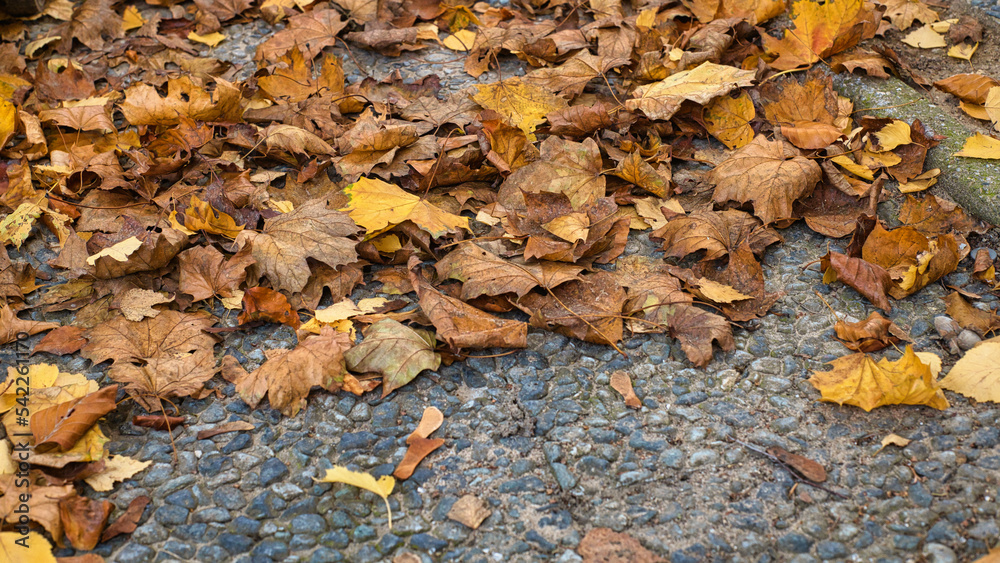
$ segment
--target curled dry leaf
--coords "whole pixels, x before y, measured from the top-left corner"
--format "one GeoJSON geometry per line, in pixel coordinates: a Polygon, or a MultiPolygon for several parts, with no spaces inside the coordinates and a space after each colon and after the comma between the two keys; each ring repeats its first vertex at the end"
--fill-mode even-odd
{"type": "Polygon", "coordinates": [[[73,495],[59,500],[59,507],[60,517],[66,534],[74,548],[85,551],[93,550],[99,541],[112,509],[114,505],[110,501],[91,499],[77,495],[73,495]]]}
{"type": "Polygon", "coordinates": [[[118,389],[118,385],[112,385],[80,398],[63,402],[43,410],[35,412],[30,419],[30,427],[35,440],[35,450],[40,453],[56,450],[63,453],[71,448],[97,421],[116,407],[115,399],[118,389]]]}
{"type": "Polygon", "coordinates": [[[635,394],[630,377],[624,372],[619,370],[614,372],[610,378],[610,386],[614,389],[622,396],[627,406],[634,409],[639,409],[642,405],[640,400],[635,394]]]}
{"type": "Polygon", "coordinates": [[[41,352],[45,352],[56,355],[61,355],[72,354],[80,350],[87,342],[83,335],[85,329],[77,326],[62,326],[53,330],[44,336],[40,342],[33,348],[32,355],[41,352]]]}
{"type": "Polygon", "coordinates": [[[827,474],[824,468],[817,462],[806,457],[791,453],[778,446],[771,446],[766,450],[768,454],[774,457],[784,464],[790,467],[807,479],[813,482],[820,483],[824,482],[827,478],[827,474]]]}
{"type": "Polygon", "coordinates": [[[163,431],[172,430],[186,423],[187,419],[183,416],[171,416],[164,413],[153,415],[137,415],[132,418],[132,425],[143,427],[148,427],[158,431],[163,431]]]}
{"type": "Polygon", "coordinates": [[[265,287],[252,287],[245,291],[242,299],[243,309],[240,313],[237,320],[241,325],[254,321],[260,320],[285,324],[297,330],[301,324],[297,313],[291,308],[286,297],[281,293],[265,287]]]}
{"type": "Polygon", "coordinates": [[[852,287],[877,307],[887,312],[891,311],[891,305],[888,299],[888,293],[893,284],[891,276],[884,268],[861,259],[847,256],[831,250],[821,258],[821,269],[824,275],[823,282],[829,284],[839,280],[852,287]]]}
{"type": "Polygon", "coordinates": [[[0,345],[8,344],[17,340],[18,334],[25,333],[32,335],[42,332],[60,327],[59,323],[48,322],[30,321],[19,319],[13,309],[7,303],[0,306],[0,345]]]}
{"type": "Polygon", "coordinates": [[[808,381],[822,393],[822,401],[854,405],[868,411],[879,406],[899,404],[925,405],[941,410],[949,406],[940,386],[934,379],[930,367],[916,356],[911,347],[907,346],[902,358],[896,361],[883,359],[876,363],[867,354],[857,353],[831,361],[832,371],[816,371],[808,381]]]}
{"type": "Polygon", "coordinates": [[[210,429],[199,431],[196,436],[198,440],[208,439],[221,434],[240,431],[249,431],[255,428],[253,424],[245,421],[233,421],[231,422],[225,423],[210,429]]]}
{"type": "Polygon", "coordinates": [[[435,263],[435,268],[439,277],[443,279],[456,279],[463,282],[461,296],[463,300],[473,299],[483,295],[494,296],[509,293],[522,297],[536,287],[551,289],[567,282],[578,279],[584,267],[560,262],[541,261],[528,263],[523,261],[504,259],[473,243],[469,242],[462,245],[435,263]]]}
{"type": "Polygon", "coordinates": [[[404,456],[395,470],[393,474],[397,479],[405,480],[411,476],[420,462],[432,452],[444,444],[445,439],[432,439],[417,437],[411,437],[408,441],[408,447],[404,456]]]}
{"type": "Polygon", "coordinates": [[[980,336],[986,336],[1000,330],[1000,317],[995,312],[983,310],[973,306],[958,293],[954,292],[944,298],[947,305],[946,312],[952,318],[963,328],[972,330],[980,336]]]}
{"type": "Polygon", "coordinates": [[[873,352],[902,341],[909,341],[906,332],[893,322],[873,310],[865,321],[847,322],[843,320],[838,320],[834,327],[837,337],[842,340],[845,346],[852,350],[863,352],[873,352]]]}
{"type": "Polygon", "coordinates": [[[151,501],[150,497],[142,495],[134,498],[124,512],[112,523],[105,529],[99,541],[104,542],[119,535],[132,533],[136,529],[146,507],[151,501]]]}
{"type": "Polygon", "coordinates": [[[486,502],[472,495],[467,494],[458,499],[452,506],[447,515],[449,519],[456,521],[472,529],[477,529],[486,518],[490,516],[491,510],[486,502]]]}

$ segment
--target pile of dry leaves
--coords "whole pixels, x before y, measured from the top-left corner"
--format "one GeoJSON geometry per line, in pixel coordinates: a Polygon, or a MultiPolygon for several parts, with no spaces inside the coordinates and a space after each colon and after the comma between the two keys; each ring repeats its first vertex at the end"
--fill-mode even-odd
{"type": "MultiPolygon", "coordinates": [[[[312,390],[387,393],[475,348],[524,348],[529,325],[614,347],[627,332],[667,332],[698,367],[710,363],[714,348],[733,349],[733,326],[764,316],[780,295],[766,292],[760,257],[795,220],[828,237],[852,237],[846,253],[830,252],[821,260],[826,282],[846,282],[882,310],[954,270],[970,249],[964,237],[985,227],[934,196],[906,198],[898,228],[887,229],[874,216],[886,179],[912,194],[932,186],[939,171],[924,169],[925,154],[938,142],[917,122],[861,117],[821,71],[790,73],[826,60],[834,70],[883,76],[905,65],[891,49],[867,50],[856,45],[889,29],[936,22],[937,13],[917,1],[800,0],[789,7],[790,25],[777,39],[759,27],[787,11],[777,0],[521,1],[512,7],[434,0],[354,1],[147,0],[145,5],[103,0],[54,0],[45,15],[64,23],[28,42],[29,22],[7,21],[0,30],[0,241],[15,254],[0,253],[0,344],[48,330],[34,353],[79,354],[95,363],[109,362],[106,376],[149,412],[160,413],[171,399],[209,394],[204,385],[220,373],[252,407],[265,398],[287,416],[298,413],[312,390]],[[435,47],[466,53],[465,70],[477,78],[504,57],[517,56],[531,71],[445,96],[435,75],[407,84],[396,75],[347,84],[336,44],[393,55],[435,47]],[[297,347],[266,351],[267,361],[249,374],[233,356],[216,356],[220,320],[236,311],[238,328],[280,322],[298,331],[297,347]],[[232,65],[200,53],[225,38],[225,24],[255,18],[285,25],[256,49],[257,73],[237,83],[232,65]],[[668,259],[622,255],[630,232],[649,229],[668,259]],[[16,251],[39,240],[57,251],[52,279],[16,251]],[[72,310],[70,325],[21,319],[29,309],[40,315],[72,310]],[[348,299],[355,287],[368,281],[392,298],[348,299]]],[[[72,481],[116,474],[95,421],[114,408],[114,390],[40,364],[31,368],[31,479],[64,492],[57,506],[77,502],[72,481]]],[[[837,327],[858,352],[813,378],[827,399],[868,408],[897,402],[947,406],[930,367],[909,350],[898,363],[875,362],[864,354],[904,339],[906,334],[876,313],[865,322],[837,327]]],[[[966,74],[943,86],[992,118],[1000,96],[995,80],[976,90],[966,74]]],[[[954,299],[984,336],[998,329],[997,316],[954,299]]],[[[41,522],[58,544],[75,520],[57,520],[50,509],[41,522]]],[[[973,275],[994,283],[991,257],[979,254],[973,275]]],[[[92,541],[70,533],[73,546],[86,550],[92,541]]]]}

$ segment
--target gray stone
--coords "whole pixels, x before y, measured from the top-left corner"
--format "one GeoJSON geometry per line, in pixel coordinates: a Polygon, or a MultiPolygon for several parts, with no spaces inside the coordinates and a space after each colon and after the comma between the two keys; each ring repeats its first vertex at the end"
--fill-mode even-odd
{"type": "Polygon", "coordinates": [[[261,486],[267,486],[281,479],[284,479],[289,473],[287,466],[280,460],[276,458],[270,458],[261,465],[260,476],[261,486]]]}
{"type": "Polygon", "coordinates": [[[935,543],[931,542],[924,545],[922,554],[927,563],[957,563],[958,558],[955,552],[948,547],[939,543],[935,543]]]}

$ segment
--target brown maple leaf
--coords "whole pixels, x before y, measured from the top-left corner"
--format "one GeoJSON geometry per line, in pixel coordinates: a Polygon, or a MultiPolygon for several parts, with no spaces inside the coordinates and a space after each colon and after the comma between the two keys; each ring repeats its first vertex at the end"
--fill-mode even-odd
{"type": "Polygon", "coordinates": [[[677,217],[668,220],[664,226],[652,232],[650,236],[655,239],[663,239],[663,249],[669,257],[682,258],[700,250],[707,251],[702,260],[714,260],[723,257],[747,242],[755,255],[762,255],[767,246],[783,241],[780,235],[771,227],[762,227],[759,220],[744,212],[736,210],[725,210],[720,212],[708,211],[694,211],[690,215],[677,217]]]}
{"type": "Polygon", "coordinates": [[[522,297],[534,288],[539,286],[550,289],[578,278],[584,267],[558,262],[542,261],[529,263],[512,259],[503,259],[482,247],[472,243],[465,243],[438,261],[435,265],[439,277],[461,280],[462,284],[461,299],[468,300],[484,295],[493,296],[509,293],[522,297]]]}
{"type": "Polygon", "coordinates": [[[119,363],[137,361],[158,356],[174,356],[202,350],[211,350],[215,343],[214,338],[203,331],[214,324],[214,317],[205,313],[184,313],[165,309],[155,318],[147,318],[139,322],[131,322],[120,316],[93,327],[84,334],[88,341],[81,351],[82,355],[96,364],[109,360],[119,363]]]}
{"type": "Polygon", "coordinates": [[[227,260],[226,256],[211,246],[197,246],[178,254],[179,276],[179,291],[190,295],[194,301],[201,301],[215,296],[230,298],[246,278],[246,268],[255,263],[249,249],[241,250],[227,260]]]}
{"type": "Polygon", "coordinates": [[[531,315],[530,322],[531,326],[554,331],[564,335],[599,344],[614,344],[622,338],[623,331],[622,310],[627,295],[613,274],[603,271],[581,277],[580,281],[572,281],[553,289],[550,295],[530,293],[516,301],[516,305],[523,311],[531,315]]]}

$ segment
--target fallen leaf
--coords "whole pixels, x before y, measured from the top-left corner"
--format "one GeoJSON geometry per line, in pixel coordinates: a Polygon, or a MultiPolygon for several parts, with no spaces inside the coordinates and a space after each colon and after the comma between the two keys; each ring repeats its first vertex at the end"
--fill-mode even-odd
{"type": "Polygon", "coordinates": [[[141,495],[134,498],[124,512],[113,522],[105,529],[99,541],[104,542],[123,534],[130,534],[138,527],[138,523],[146,507],[151,501],[150,497],[141,495]]]}
{"type": "Polygon", "coordinates": [[[236,239],[236,245],[241,248],[249,243],[253,257],[261,271],[271,282],[274,289],[294,293],[302,291],[309,281],[310,271],[307,257],[322,262],[334,268],[357,261],[356,242],[350,238],[359,232],[353,220],[342,212],[327,208],[325,199],[309,200],[290,212],[266,220],[264,230],[259,233],[247,230],[242,231],[236,239]]]}
{"type": "Polygon", "coordinates": [[[8,304],[0,305],[0,345],[6,344],[17,341],[19,334],[25,334],[32,335],[49,330],[60,327],[59,323],[35,321],[28,321],[19,319],[8,304]]]}
{"type": "Polygon", "coordinates": [[[241,90],[234,85],[220,78],[214,78],[216,88],[210,92],[204,87],[197,85],[189,76],[168,80],[166,97],[161,97],[158,91],[151,85],[140,82],[124,90],[125,100],[118,105],[127,122],[134,126],[149,125],[162,126],[179,124],[182,116],[196,121],[238,123],[242,121],[242,114],[244,110],[241,90]]]}
{"type": "Polygon", "coordinates": [[[792,202],[809,195],[822,176],[822,170],[815,161],[799,156],[786,159],[786,146],[780,141],[769,141],[763,136],[758,136],[750,143],[735,152],[709,174],[708,179],[716,185],[714,200],[722,205],[730,200],[753,203],[755,215],[768,225],[776,221],[792,218],[792,202]]]}
{"type": "Polygon", "coordinates": [[[291,309],[286,297],[281,293],[265,287],[252,287],[245,290],[242,301],[244,307],[237,320],[242,325],[254,321],[261,320],[285,324],[297,330],[301,324],[297,313],[291,309]]]}
{"type": "Polygon", "coordinates": [[[434,352],[434,338],[411,329],[392,319],[383,319],[370,326],[364,334],[364,340],[349,350],[345,356],[348,368],[356,373],[377,372],[383,374],[383,397],[409,382],[425,369],[435,370],[440,366],[441,356],[434,352]]]}
{"type": "Polygon", "coordinates": [[[130,258],[128,257],[142,246],[142,241],[133,236],[106,248],[95,254],[87,257],[87,265],[94,266],[98,260],[104,257],[109,257],[119,262],[124,262],[130,258]]]}
{"type": "Polygon", "coordinates": [[[883,359],[876,363],[867,354],[857,353],[828,362],[834,367],[831,371],[815,371],[809,381],[817,389],[822,393],[822,401],[858,406],[867,412],[879,406],[899,404],[925,405],[942,410],[950,405],[932,375],[930,367],[919,360],[908,345],[902,358],[896,361],[883,359]]]}
{"type": "Polygon", "coordinates": [[[700,104],[704,104],[737,88],[752,86],[754,71],[743,70],[728,66],[719,65],[709,62],[704,62],[694,69],[678,72],[658,82],[638,87],[633,93],[631,99],[625,100],[625,107],[631,111],[640,110],[648,117],[655,120],[669,120],[679,109],[683,101],[689,100],[700,104]]]}
{"type": "Polygon", "coordinates": [[[830,251],[821,258],[821,269],[823,273],[823,283],[829,284],[839,280],[853,288],[877,307],[887,312],[891,311],[891,305],[888,299],[888,294],[893,284],[890,273],[880,266],[867,262],[860,258],[850,257],[834,251],[830,251]]]}
{"type": "Polygon", "coordinates": [[[148,427],[158,431],[172,431],[173,429],[185,424],[188,420],[183,416],[172,416],[161,413],[154,415],[137,415],[132,418],[132,425],[143,427],[148,427]]]}
{"type": "MultiPolygon", "coordinates": [[[[615,170],[614,174],[619,177],[660,198],[667,198],[670,185],[670,171],[669,166],[665,167],[655,168],[647,162],[643,158],[638,152],[632,152],[621,160],[615,170]]],[[[583,235],[582,239],[587,238],[583,235]]]]}
{"type": "Polygon", "coordinates": [[[1000,403],[1000,343],[995,339],[981,342],[971,349],[957,362],[940,382],[941,387],[981,402],[988,401],[1000,403]]]}
{"type": "Polygon", "coordinates": [[[173,301],[173,298],[162,293],[150,290],[133,288],[129,290],[124,294],[119,302],[119,308],[126,319],[136,322],[140,321],[147,317],[152,318],[157,316],[161,311],[153,308],[153,306],[173,301]]]}
{"type": "Polygon", "coordinates": [[[610,378],[610,386],[614,389],[622,396],[625,401],[626,406],[634,409],[638,409],[642,406],[641,402],[635,394],[632,385],[630,377],[624,371],[615,371],[610,378]]]}
{"type": "Polygon", "coordinates": [[[881,440],[881,448],[877,451],[880,451],[889,445],[892,445],[900,447],[905,447],[910,444],[911,440],[905,438],[896,434],[892,433],[881,440]]]}
{"type": "Polygon", "coordinates": [[[517,301],[517,306],[530,315],[530,326],[552,330],[564,335],[594,343],[610,345],[620,341],[623,332],[622,309],[626,294],[612,273],[601,271],[583,277],[578,281],[569,282],[551,290],[551,295],[528,294],[517,301]]]}
{"type": "Polygon", "coordinates": [[[246,277],[246,268],[255,262],[250,251],[241,251],[227,260],[226,256],[211,246],[197,246],[181,252],[178,256],[179,266],[179,290],[191,296],[195,302],[218,296],[224,298],[233,297],[246,277]]]}
{"type": "Polygon", "coordinates": [[[253,430],[255,428],[253,424],[243,421],[232,421],[220,425],[210,429],[199,431],[196,436],[198,440],[208,439],[221,434],[232,432],[253,430]]]}
{"type": "Polygon", "coordinates": [[[440,427],[444,419],[443,413],[435,406],[425,408],[420,421],[416,429],[408,436],[407,441],[408,445],[412,438],[427,438],[436,430],[440,427]]]}
{"type": "Polygon", "coordinates": [[[749,214],[738,210],[729,209],[720,212],[708,211],[694,211],[688,215],[669,219],[665,225],[650,234],[651,238],[663,239],[663,249],[668,257],[682,258],[700,250],[707,251],[702,259],[707,261],[721,258],[740,247],[744,241],[748,242],[755,254],[762,254],[767,246],[782,241],[781,237],[772,228],[762,227],[759,221],[749,214]]]}
{"type": "Polygon", "coordinates": [[[405,221],[410,221],[436,238],[464,229],[469,230],[468,218],[449,213],[393,185],[377,179],[362,178],[343,189],[350,201],[341,211],[346,211],[353,220],[367,232],[365,239],[369,240],[405,221]]]}
{"type": "Polygon", "coordinates": [[[42,215],[43,211],[39,206],[33,203],[24,202],[20,204],[13,212],[9,214],[0,221],[0,244],[4,245],[8,244],[12,244],[19,249],[21,245],[28,237],[36,220],[42,215]]]}
{"type": "Polygon", "coordinates": [[[516,77],[489,84],[476,84],[477,93],[472,96],[473,100],[485,109],[493,110],[504,116],[510,124],[523,130],[529,141],[535,141],[534,130],[545,121],[545,116],[567,106],[566,100],[550,91],[516,77]]]}
{"type": "Polygon", "coordinates": [[[724,144],[730,149],[739,149],[749,143],[754,137],[754,132],[750,123],[756,116],[753,103],[746,91],[741,91],[737,97],[727,96],[721,96],[712,101],[705,109],[703,113],[703,119],[709,133],[724,144]]]}
{"type": "Polygon", "coordinates": [[[120,316],[93,327],[85,333],[88,343],[80,350],[82,355],[96,364],[112,359],[116,364],[121,362],[140,361],[158,356],[169,356],[203,350],[211,350],[215,343],[214,339],[203,331],[214,324],[214,318],[204,313],[184,313],[165,309],[154,319],[145,319],[139,322],[131,322],[120,316]]]}
{"type": "Polygon", "coordinates": [[[944,234],[931,239],[912,227],[902,227],[888,231],[877,225],[865,242],[862,251],[862,259],[874,265],[879,266],[889,273],[895,283],[889,289],[889,294],[896,299],[900,299],[917,291],[955,270],[961,258],[958,254],[958,244],[953,234],[944,234]]]}
{"type": "Polygon", "coordinates": [[[0,555],[2,559],[10,562],[23,561],[29,561],[33,563],[57,563],[57,559],[52,553],[52,546],[44,536],[37,532],[29,531],[26,536],[15,530],[10,532],[0,532],[0,555]]]}
{"type": "Polygon", "coordinates": [[[236,384],[236,389],[245,402],[256,407],[266,390],[271,406],[287,416],[295,416],[306,404],[309,393],[316,386],[332,392],[340,389],[346,376],[345,353],[352,346],[349,336],[324,326],[319,335],[306,338],[292,350],[280,349],[268,350],[268,361],[236,384]]]}
{"type": "Polygon", "coordinates": [[[383,476],[376,480],[371,474],[353,471],[341,466],[334,466],[333,468],[327,469],[325,475],[317,482],[343,483],[370,491],[384,499],[387,511],[390,530],[392,526],[391,510],[389,506],[388,497],[393,491],[395,484],[395,479],[391,476],[383,476]]]}
{"type": "Polygon", "coordinates": [[[838,338],[842,340],[845,346],[850,349],[861,352],[873,352],[902,341],[910,341],[906,333],[892,321],[886,318],[874,310],[865,320],[851,323],[839,319],[835,324],[834,329],[838,338]]]}
{"type": "Polygon", "coordinates": [[[393,474],[397,479],[405,480],[411,476],[420,462],[432,452],[444,444],[445,439],[432,439],[417,437],[408,440],[408,447],[404,456],[395,470],[393,474]]]}
{"type": "Polygon", "coordinates": [[[996,285],[996,273],[993,259],[990,254],[990,250],[985,248],[979,248],[976,252],[972,274],[974,279],[996,285]]]}
{"type": "Polygon", "coordinates": [[[347,26],[347,22],[343,20],[340,12],[334,9],[311,10],[289,18],[284,29],[270,35],[268,39],[257,47],[254,60],[273,60],[295,47],[299,48],[306,59],[311,60],[326,47],[334,46],[340,32],[347,26]]]}
{"type": "Polygon", "coordinates": [[[35,450],[41,454],[53,450],[64,452],[71,448],[99,419],[116,408],[115,400],[118,389],[117,385],[111,385],[99,391],[71,401],[67,401],[33,413],[30,419],[31,430],[35,440],[35,450]]]}
{"type": "Polygon", "coordinates": [[[86,339],[82,337],[85,329],[77,326],[61,326],[46,334],[32,350],[32,356],[36,353],[45,352],[57,355],[61,355],[72,354],[80,350],[81,347],[87,343],[86,339]]]}
{"type": "Polygon", "coordinates": [[[983,310],[970,305],[958,292],[953,292],[944,298],[947,305],[946,313],[957,322],[962,328],[971,330],[983,337],[1000,330],[1000,317],[995,312],[983,310]]]}
{"type": "Polygon", "coordinates": [[[883,17],[889,19],[898,30],[904,31],[913,25],[914,20],[918,20],[925,24],[930,24],[938,21],[939,17],[937,13],[926,4],[919,0],[886,0],[884,3],[885,9],[883,17]]]}
{"type": "Polygon", "coordinates": [[[970,61],[972,57],[978,49],[979,43],[971,44],[961,43],[951,46],[947,52],[947,56],[955,58],[970,61]]]}
{"type": "Polygon", "coordinates": [[[934,83],[934,87],[951,94],[964,101],[979,105],[985,105],[990,88],[1000,86],[1000,81],[986,76],[975,74],[958,74],[934,83]]]}
{"type": "Polygon", "coordinates": [[[593,139],[586,139],[582,142],[578,143],[555,137],[549,137],[542,142],[539,148],[540,156],[538,160],[516,170],[504,181],[497,198],[510,209],[509,200],[519,198],[521,192],[563,194],[568,198],[573,210],[582,211],[606,196],[606,179],[602,172],[602,160],[599,147],[593,139]]]}
{"type": "Polygon", "coordinates": [[[484,295],[494,296],[509,293],[522,297],[534,288],[539,286],[550,289],[578,278],[584,268],[571,264],[543,261],[530,263],[522,261],[504,259],[473,243],[465,243],[435,263],[438,276],[443,279],[456,279],[463,282],[461,296],[464,301],[484,295]]]}
{"type": "Polygon", "coordinates": [[[112,509],[114,505],[110,501],[90,499],[76,495],[60,499],[59,504],[60,515],[65,532],[74,548],[85,551],[93,550],[99,541],[112,509]]]}
{"type": "Polygon", "coordinates": [[[806,457],[791,453],[778,446],[772,446],[766,449],[768,454],[773,456],[783,463],[791,467],[805,478],[816,483],[821,483],[826,480],[827,474],[824,468],[817,462],[806,457]]]}
{"type": "Polygon", "coordinates": [[[983,159],[1000,159],[1000,139],[980,133],[977,133],[971,137],[967,137],[962,149],[958,152],[954,153],[954,156],[958,156],[983,159]]]}
{"type": "Polygon", "coordinates": [[[861,40],[873,37],[877,28],[876,16],[871,10],[874,6],[866,3],[862,0],[833,0],[821,3],[805,0],[800,0],[792,4],[790,16],[795,29],[787,29],[780,40],[765,34],[762,38],[766,52],[779,55],[770,65],[777,70],[789,70],[809,65],[854,46],[861,40]]]}
{"type": "Polygon", "coordinates": [[[492,512],[486,502],[479,498],[470,494],[466,494],[455,501],[447,514],[448,518],[474,530],[478,528],[486,518],[490,516],[492,512]]]}
{"type": "Polygon", "coordinates": [[[592,528],[586,534],[576,549],[585,563],[660,563],[666,560],[642,546],[639,541],[627,534],[615,532],[608,528],[592,528]]]}

